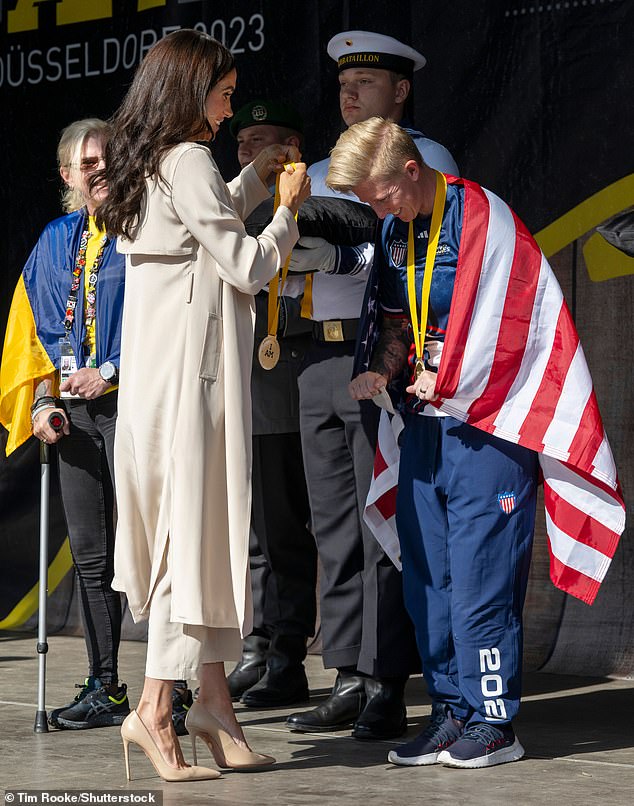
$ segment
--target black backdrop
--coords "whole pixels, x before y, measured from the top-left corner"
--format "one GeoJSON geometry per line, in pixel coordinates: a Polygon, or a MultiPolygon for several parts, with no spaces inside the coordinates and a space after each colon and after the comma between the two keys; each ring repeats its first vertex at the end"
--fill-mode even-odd
{"type": "MultiPolygon", "coordinates": [[[[569,2],[440,0],[338,1],[236,0],[229,2],[182,0],[6,0],[0,10],[0,187],[2,195],[0,234],[0,328],[3,332],[13,289],[22,266],[43,225],[60,213],[55,151],[60,129],[72,120],[88,116],[108,117],[117,107],[143,54],[154,41],[175,27],[197,27],[224,41],[235,53],[239,76],[234,108],[256,96],[285,98],[299,108],[307,125],[305,157],[309,163],[326,155],[341,128],[337,102],[336,70],[325,49],[330,36],[344,29],[367,29],[389,34],[417,47],[429,62],[415,77],[414,100],[416,126],[451,149],[464,176],[479,181],[505,198],[535,233],[634,170],[633,56],[634,4],[629,0],[573,0],[569,2]]],[[[27,444],[8,460],[0,459],[0,522],[2,542],[0,621],[36,579],[37,458],[34,444],[27,444]]],[[[577,309],[577,266],[584,270],[575,247],[554,261],[570,303],[577,309]]],[[[236,148],[225,123],[213,151],[226,179],[237,174],[236,148]]],[[[608,281],[611,297],[600,304],[624,307],[618,320],[632,319],[632,280],[608,281]]],[[[60,545],[65,533],[58,502],[54,503],[52,550],[60,545]]],[[[597,305],[592,287],[579,298],[588,311],[597,305]]],[[[631,414],[626,422],[614,413],[615,428],[631,434],[631,414]]],[[[632,464],[630,450],[617,457],[623,478],[623,463],[632,464]]],[[[610,337],[616,344],[631,337],[631,330],[610,337]]],[[[608,382],[601,408],[611,407],[608,382]]],[[[574,237],[583,237],[588,230],[580,225],[574,237]]],[[[617,433],[616,445],[629,443],[617,433]]]]}
{"type": "MultiPolygon", "coordinates": [[[[555,3],[456,0],[450,4],[441,0],[397,1],[392,3],[275,0],[216,2],[190,0],[5,0],[1,12],[0,97],[1,101],[3,224],[0,252],[3,314],[22,264],[43,224],[58,213],[58,184],[55,167],[55,148],[60,129],[71,120],[90,115],[108,117],[117,106],[143,53],[163,33],[175,27],[196,26],[221,38],[235,51],[238,67],[236,106],[258,95],[285,97],[299,108],[307,123],[306,158],[310,161],[323,157],[341,129],[336,102],[336,69],[324,50],[328,39],[344,27],[374,29],[412,43],[426,55],[429,64],[415,76],[415,121],[424,132],[446,144],[455,155],[464,175],[482,182],[509,201],[534,232],[593,193],[633,170],[634,113],[630,99],[634,76],[632,53],[634,5],[626,0],[577,0],[555,3]],[[76,19],[92,10],[100,20],[59,23],[64,9],[76,19]],[[32,30],[14,30],[21,25],[36,25],[32,30]]],[[[214,149],[219,165],[228,176],[237,172],[233,143],[225,126],[214,149]]]]}

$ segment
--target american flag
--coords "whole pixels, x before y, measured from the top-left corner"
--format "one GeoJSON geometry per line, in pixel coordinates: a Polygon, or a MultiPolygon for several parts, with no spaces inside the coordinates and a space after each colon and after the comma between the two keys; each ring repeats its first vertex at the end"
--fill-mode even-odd
{"type": "MultiPolygon", "coordinates": [[[[454,293],[436,386],[440,399],[435,405],[447,414],[511,442],[518,443],[538,453],[544,487],[546,526],[549,540],[551,580],[557,587],[591,605],[609,566],[625,524],[625,508],[611,450],[604,431],[593,386],[576,329],[553,271],[525,226],[501,199],[475,183],[450,177],[448,183],[462,183],[465,191],[463,224],[454,293]]],[[[395,490],[387,488],[388,477],[397,478],[398,454],[386,413],[382,411],[383,427],[380,431],[374,477],[366,505],[365,520],[376,535],[377,522],[395,525],[388,505],[396,500],[395,490]]],[[[395,561],[398,551],[384,534],[378,539],[395,561]]]]}

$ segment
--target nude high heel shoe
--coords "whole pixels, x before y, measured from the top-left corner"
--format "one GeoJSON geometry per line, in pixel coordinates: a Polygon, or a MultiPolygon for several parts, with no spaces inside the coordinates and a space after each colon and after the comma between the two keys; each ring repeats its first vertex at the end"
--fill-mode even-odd
{"type": "Polygon", "coordinates": [[[236,769],[247,769],[267,766],[276,762],[273,757],[251,751],[238,745],[218,720],[197,702],[194,702],[187,715],[185,725],[191,737],[194,763],[197,763],[196,738],[202,739],[208,747],[218,765],[222,767],[236,769]]]}
{"type": "Polygon", "coordinates": [[[160,777],[167,782],[177,782],[194,781],[214,779],[220,777],[220,773],[216,770],[204,767],[192,766],[182,769],[172,768],[164,759],[148,730],[135,710],[132,710],[121,726],[121,735],[123,741],[127,780],[130,781],[129,748],[130,743],[136,744],[142,749],[160,777]]]}

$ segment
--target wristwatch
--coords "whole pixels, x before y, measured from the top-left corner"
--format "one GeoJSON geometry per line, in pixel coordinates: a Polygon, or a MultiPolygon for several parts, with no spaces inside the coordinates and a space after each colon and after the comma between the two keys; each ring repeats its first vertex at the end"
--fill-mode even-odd
{"type": "Polygon", "coordinates": [[[112,385],[116,384],[118,380],[118,370],[116,366],[110,361],[105,361],[99,368],[99,373],[102,379],[112,385]]]}

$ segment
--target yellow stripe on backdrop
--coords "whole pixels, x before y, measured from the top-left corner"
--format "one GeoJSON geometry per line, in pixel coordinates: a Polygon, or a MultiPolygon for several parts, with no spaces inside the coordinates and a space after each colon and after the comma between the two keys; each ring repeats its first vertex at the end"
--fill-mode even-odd
{"type": "MultiPolygon", "coordinates": [[[[632,205],[634,198],[634,174],[630,174],[594,194],[537,233],[534,236],[547,259],[606,220],[632,205]]],[[[596,282],[627,275],[634,274],[634,260],[610,245],[600,234],[595,234],[587,242],[583,250],[590,279],[596,282]]]]}
{"type": "Polygon", "coordinates": [[[612,245],[599,233],[595,233],[586,242],[583,247],[583,254],[590,279],[595,282],[634,274],[634,258],[627,255],[612,245]]]}
{"type": "Polygon", "coordinates": [[[9,432],[6,449],[7,456],[27,440],[32,435],[30,409],[33,400],[35,383],[47,377],[55,379],[55,369],[49,357],[38,338],[33,314],[22,276],[20,276],[13,298],[7,323],[2,364],[0,368],[0,422],[9,432]]]}
{"type": "MultiPolygon", "coordinates": [[[[0,629],[5,630],[14,629],[25,623],[38,610],[39,596],[39,581],[32,588],[15,606],[5,618],[0,621],[0,629]]],[[[49,564],[47,581],[48,597],[54,592],[73,565],[68,538],[67,536],[52,562],[49,564]]]]}

